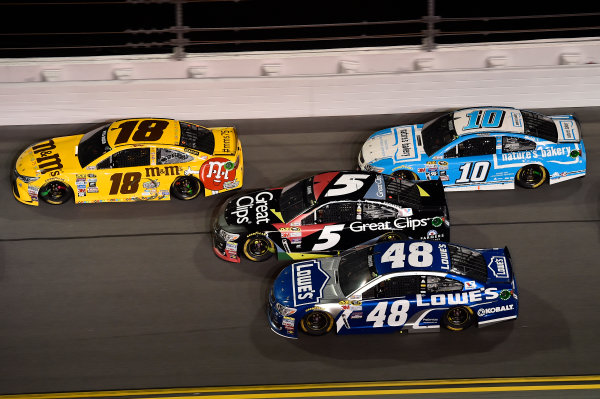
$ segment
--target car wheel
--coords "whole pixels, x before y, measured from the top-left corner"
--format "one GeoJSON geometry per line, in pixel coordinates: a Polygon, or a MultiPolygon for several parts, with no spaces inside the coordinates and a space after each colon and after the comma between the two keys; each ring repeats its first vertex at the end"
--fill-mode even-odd
{"type": "Polygon", "coordinates": [[[413,172],[408,170],[398,170],[394,172],[393,171],[392,176],[399,178],[402,180],[419,180],[418,176],[413,172]]]}
{"type": "Polygon", "coordinates": [[[301,319],[300,326],[303,332],[309,335],[318,336],[323,335],[331,331],[333,327],[334,321],[333,317],[328,313],[321,311],[313,311],[308,313],[301,319]]]}
{"type": "Polygon", "coordinates": [[[72,197],[72,191],[68,184],[60,181],[50,181],[41,187],[38,193],[38,197],[45,202],[49,204],[55,205],[59,205],[64,203],[72,197]]]}
{"type": "Polygon", "coordinates": [[[249,260],[254,261],[264,261],[270,258],[274,252],[274,244],[270,239],[263,235],[256,235],[247,238],[244,244],[243,249],[244,254],[249,260]]]}
{"type": "Polygon", "coordinates": [[[475,316],[473,311],[470,307],[466,306],[460,306],[451,308],[444,313],[443,320],[443,326],[452,331],[461,331],[467,328],[474,322],[475,316]]]}
{"type": "Polygon", "coordinates": [[[515,178],[518,185],[522,187],[532,189],[540,187],[546,180],[548,176],[548,172],[543,166],[535,164],[527,165],[521,168],[517,173],[515,178]]]}
{"type": "Polygon", "coordinates": [[[181,200],[190,200],[196,198],[201,193],[202,185],[199,180],[192,176],[178,176],[173,182],[171,186],[171,194],[177,198],[181,200]]]}
{"type": "Polygon", "coordinates": [[[401,233],[390,232],[384,234],[379,238],[378,242],[393,241],[405,240],[407,239],[406,235],[405,235],[401,233]]]}

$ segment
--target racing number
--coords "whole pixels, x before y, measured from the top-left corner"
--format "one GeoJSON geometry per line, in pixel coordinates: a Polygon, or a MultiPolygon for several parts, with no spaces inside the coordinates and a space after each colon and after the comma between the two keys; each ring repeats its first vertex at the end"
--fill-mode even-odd
{"type": "Polygon", "coordinates": [[[139,183],[142,176],[140,172],[129,172],[124,174],[122,173],[116,173],[110,176],[112,183],[109,195],[115,195],[119,193],[124,194],[132,194],[137,192],[139,187],[139,183]]]}
{"type": "Polygon", "coordinates": [[[490,166],[490,162],[484,161],[474,163],[468,162],[460,166],[459,169],[462,172],[458,180],[457,178],[456,183],[482,182],[486,180],[489,172],[490,166]]]}
{"type": "Polygon", "coordinates": [[[387,301],[378,303],[366,318],[366,321],[374,323],[372,327],[376,328],[383,327],[387,316],[387,321],[387,325],[394,327],[402,326],[407,321],[410,304],[408,300],[402,300],[402,299],[393,302],[390,307],[389,315],[387,315],[387,307],[388,303],[387,301]]]}
{"type": "Polygon", "coordinates": [[[316,251],[329,249],[337,244],[341,240],[341,235],[336,232],[343,230],[344,226],[343,224],[339,225],[328,225],[324,227],[318,239],[319,240],[326,240],[326,242],[322,243],[315,244],[312,250],[316,251]]]}
{"type": "Polygon", "coordinates": [[[359,174],[344,174],[339,177],[339,179],[335,182],[334,187],[330,189],[326,192],[325,197],[338,196],[347,194],[352,193],[359,190],[363,187],[364,183],[361,179],[365,179],[369,178],[369,175],[359,174]],[[343,187],[336,187],[341,186],[343,187]]]}
{"type": "Polygon", "coordinates": [[[497,128],[501,126],[505,113],[504,111],[491,109],[482,113],[482,111],[474,111],[466,115],[469,119],[468,124],[462,130],[467,130],[485,128],[497,128]]]}
{"type": "MultiPolygon", "coordinates": [[[[433,248],[431,244],[423,242],[415,242],[410,244],[408,248],[409,252],[408,261],[408,265],[414,267],[428,267],[432,265],[433,261],[432,252],[433,248]]],[[[381,262],[392,262],[391,268],[403,268],[406,257],[404,250],[405,243],[393,243],[382,256],[381,262]]]]}
{"type": "Polygon", "coordinates": [[[139,121],[134,120],[121,123],[117,128],[121,128],[114,145],[125,143],[131,138],[134,141],[157,141],[162,137],[164,130],[169,124],[169,122],[164,120],[145,120],[139,121]],[[136,126],[138,126],[137,130],[133,132],[136,126]]]}

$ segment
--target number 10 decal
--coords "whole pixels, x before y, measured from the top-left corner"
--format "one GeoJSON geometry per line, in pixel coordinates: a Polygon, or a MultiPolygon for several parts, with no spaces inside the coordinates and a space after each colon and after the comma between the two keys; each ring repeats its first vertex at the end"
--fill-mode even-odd
{"type": "Polygon", "coordinates": [[[486,180],[489,172],[490,166],[490,162],[484,161],[478,162],[468,162],[460,166],[459,169],[461,173],[460,177],[454,182],[457,183],[482,182],[486,180]]]}

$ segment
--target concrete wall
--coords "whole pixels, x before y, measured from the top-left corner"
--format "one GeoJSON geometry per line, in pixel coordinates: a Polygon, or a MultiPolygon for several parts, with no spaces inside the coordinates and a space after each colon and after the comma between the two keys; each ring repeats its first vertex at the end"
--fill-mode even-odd
{"type": "Polygon", "coordinates": [[[163,55],[71,58],[22,59],[0,60],[0,125],[20,125],[66,123],[91,123],[113,119],[138,116],[168,117],[185,120],[248,119],[410,113],[424,112],[475,105],[505,105],[523,108],[548,108],[600,106],[600,38],[441,46],[429,53],[418,47],[401,47],[289,52],[266,52],[190,55],[180,62],[163,55]]]}

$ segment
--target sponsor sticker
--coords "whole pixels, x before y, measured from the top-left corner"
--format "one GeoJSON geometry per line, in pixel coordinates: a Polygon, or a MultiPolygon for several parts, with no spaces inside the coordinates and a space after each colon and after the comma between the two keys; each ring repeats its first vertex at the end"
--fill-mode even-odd
{"type": "Polygon", "coordinates": [[[305,305],[318,303],[323,294],[323,290],[329,279],[329,275],[321,269],[321,262],[317,260],[312,260],[292,264],[292,279],[294,299],[294,307],[305,305]]]}
{"type": "Polygon", "coordinates": [[[478,309],[477,314],[477,315],[481,317],[484,316],[491,314],[499,313],[514,310],[514,305],[512,304],[508,304],[510,305],[506,305],[489,308],[482,308],[478,309]]]}
{"type": "Polygon", "coordinates": [[[488,268],[491,270],[494,277],[499,278],[507,278],[509,277],[507,264],[505,256],[493,256],[488,264],[488,268]]]}

